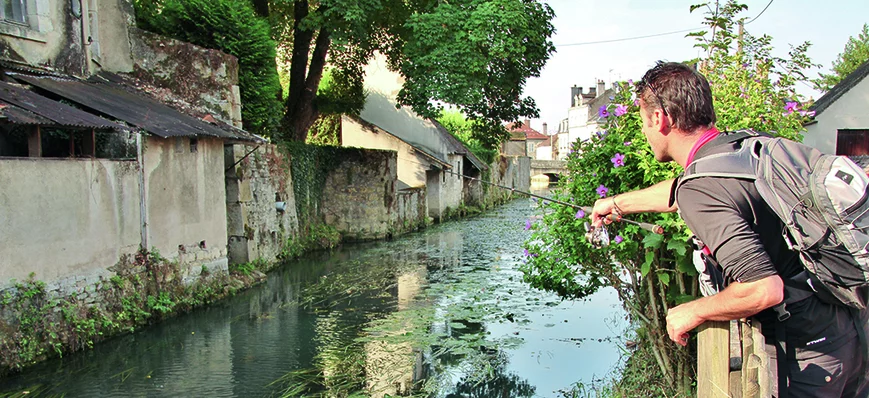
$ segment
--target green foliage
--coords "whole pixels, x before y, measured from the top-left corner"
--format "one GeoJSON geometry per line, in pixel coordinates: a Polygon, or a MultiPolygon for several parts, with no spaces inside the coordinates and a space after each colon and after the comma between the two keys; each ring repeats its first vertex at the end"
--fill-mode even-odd
{"type": "Polygon", "coordinates": [[[538,111],[532,98],[520,96],[527,79],[538,75],[555,47],[549,40],[554,31],[551,21],[555,14],[547,4],[535,1],[517,0],[463,0],[451,2],[439,2],[428,12],[418,12],[409,17],[405,26],[407,33],[401,61],[396,63],[406,81],[398,97],[402,104],[410,106],[423,117],[437,118],[442,110],[440,103],[453,104],[474,122],[474,137],[489,149],[509,138],[502,122],[519,120],[523,117],[538,117],[538,111]]]}
{"type": "Polygon", "coordinates": [[[325,115],[321,115],[308,132],[308,137],[305,143],[316,145],[340,146],[341,121],[342,116],[339,114],[329,114],[325,115]]]}
{"type": "MultiPolygon", "coordinates": [[[[549,203],[542,206],[544,215],[541,223],[534,225],[532,236],[525,246],[529,253],[528,262],[522,269],[525,281],[538,288],[555,292],[567,299],[584,299],[607,285],[615,288],[624,306],[638,326],[642,349],[652,353],[656,360],[655,373],[646,376],[660,378],[668,389],[686,394],[690,392],[692,375],[691,356],[667,340],[666,309],[697,297],[697,283],[688,248],[690,232],[676,214],[631,214],[632,219],[658,224],[665,228],[664,236],[655,235],[628,224],[609,226],[614,242],[606,248],[596,249],[585,239],[587,215],[557,204],[549,203]]],[[[709,52],[699,63],[702,71],[711,83],[720,130],[752,128],[798,139],[805,117],[800,111],[794,83],[806,80],[800,70],[812,65],[805,55],[808,43],[792,49],[791,58],[784,60],[771,57],[770,37],[755,38],[747,34],[740,40],[734,32],[738,13],[746,8],[732,1],[720,6],[710,6],[706,21],[709,31],[688,35],[698,39],[698,46],[709,52]],[[791,110],[785,108],[788,102],[793,102],[791,110]]],[[[574,143],[567,159],[568,175],[560,181],[553,196],[564,201],[591,206],[596,199],[642,188],[676,176],[682,169],[674,163],[658,163],[641,130],[641,122],[632,84],[623,82],[616,85],[616,94],[600,132],[587,141],[574,143]],[[624,166],[615,164],[622,155],[624,166]]]]}
{"type": "Polygon", "coordinates": [[[869,61],[869,24],[864,24],[861,31],[857,37],[850,37],[844,49],[832,63],[832,73],[829,74],[819,73],[820,77],[812,81],[817,89],[824,92],[829,91],[834,86],[864,63],[869,61]]]}
{"type": "Polygon", "coordinates": [[[361,79],[356,79],[349,75],[347,71],[333,67],[329,67],[324,72],[324,74],[320,82],[315,101],[316,106],[321,114],[346,114],[357,116],[360,114],[365,104],[366,95],[364,91],[361,79]]]}
{"type": "MultiPolygon", "coordinates": [[[[157,252],[143,250],[130,257],[124,257],[115,267],[118,273],[93,287],[61,297],[57,291],[48,291],[45,282],[37,280],[33,274],[26,281],[14,284],[13,288],[3,292],[0,301],[0,332],[0,374],[19,369],[52,356],[61,356],[65,353],[91,348],[98,341],[117,334],[131,332],[144,325],[216,300],[234,293],[240,288],[256,282],[245,275],[234,275],[218,274],[185,286],[178,276],[179,264],[168,261],[157,252]]],[[[253,263],[252,267],[265,270],[269,266],[261,260],[253,263]]]]}
{"type": "Polygon", "coordinates": [[[248,0],[134,0],[137,22],[141,28],[160,34],[208,48],[217,49],[237,57],[239,64],[239,84],[242,102],[242,116],[245,130],[268,136],[278,125],[282,115],[280,97],[281,89],[275,62],[275,43],[270,36],[271,32],[268,23],[257,16],[248,0]]]}
{"type": "Polygon", "coordinates": [[[479,140],[474,137],[475,126],[477,123],[469,120],[460,112],[456,110],[444,110],[436,120],[442,125],[455,137],[460,141],[478,158],[487,164],[491,164],[498,155],[498,149],[494,147],[487,147],[479,140]]]}

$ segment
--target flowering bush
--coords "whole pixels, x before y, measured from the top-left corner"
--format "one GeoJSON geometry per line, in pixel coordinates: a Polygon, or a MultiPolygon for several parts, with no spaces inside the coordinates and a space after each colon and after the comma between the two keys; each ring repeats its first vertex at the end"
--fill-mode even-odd
{"type": "MultiPolygon", "coordinates": [[[[693,375],[692,358],[686,350],[679,350],[667,338],[665,319],[667,308],[697,298],[698,289],[688,241],[690,233],[677,214],[631,214],[632,219],[658,224],[665,228],[665,235],[656,235],[629,224],[609,226],[615,236],[608,248],[596,249],[585,239],[587,214],[558,204],[542,203],[542,222],[529,226],[534,232],[525,246],[527,263],[523,267],[524,279],[534,287],[555,292],[565,299],[583,299],[607,285],[614,288],[637,327],[637,336],[647,357],[654,358],[659,372],[648,380],[644,392],[679,390],[689,394],[693,375]]],[[[790,59],[772,58],[769,36],[755,38],[747,34],[740,38],[733,33],[738,14],[746,8],[731,1],[721,7],[711,7],[705,21],[710,30],[690,35],[698,39],[698,46],[708,51],[706,58],[697,62],[712,87],[718,120],[717,127],[722,130],[752,128],[797,140],[807,113],[794,89],[794,83],[805,79],[800,70],[812,65],[805,55],[808,44],[794,47],[790,59]]],[[[552,194],[556,199],[589,206],[599,199],[646,187],[677,175],[682,170],[676,163],[658,163],[641,130],[641,122],[633,82],[616,83],[616,93],[610,105],[599,108],[598,115],[603,121],[602,130],[586,141],[573,143],[567,162],[568,173],[552,194]]]]}

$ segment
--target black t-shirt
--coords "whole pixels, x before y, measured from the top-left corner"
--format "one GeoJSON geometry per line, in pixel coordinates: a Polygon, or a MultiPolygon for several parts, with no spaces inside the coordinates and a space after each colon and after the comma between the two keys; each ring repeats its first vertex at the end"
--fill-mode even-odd
{"type": "MultiPolygon", "coordinates": [[[[804,269],[796,252],[789,250],[783,238],[783,224],[763,200],[752,181],[731,178],[703,177],[684,182],[675,194],[681,216],[693,233],[697,235],[709,249],[722,268],[726,284],[735,281],[746,283],[777,275],[784,279],[795,276],[804,269]]],[[[823,302],[812,296],[807,299],[786,306],[792,317],[784,322],[787,342],[796,346],[798,358],[802,351],[831,351],[857,335],[847,308],[823,302]]],[[[698,151],[695,158],[736,150],[738,144],[722,143],[723,136],[705,145],[698,151]]],[[[766,309],[756,316],[761,322],[763,334],[770,338],[774,336],[775,327],[779,324],[772,309],[766,309]]]]}

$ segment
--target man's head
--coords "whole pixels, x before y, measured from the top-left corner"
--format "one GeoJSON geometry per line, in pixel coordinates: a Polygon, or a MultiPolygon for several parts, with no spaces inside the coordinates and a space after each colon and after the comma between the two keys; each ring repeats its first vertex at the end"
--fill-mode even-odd
{"type": "Polygon", "coordinates": [[[670,151],[669,138],[680,139],[706,130],[714,125],[716,119],[710,86],[704,76],[685,64],[671,62],[667,63],[659,63],[649,70],[637,84],[637,90],[643,123],[642,129],[660,162],[673,160],[670,151]],[[672,137],[671,133],[676,133],[677,137],[672,137]]]}

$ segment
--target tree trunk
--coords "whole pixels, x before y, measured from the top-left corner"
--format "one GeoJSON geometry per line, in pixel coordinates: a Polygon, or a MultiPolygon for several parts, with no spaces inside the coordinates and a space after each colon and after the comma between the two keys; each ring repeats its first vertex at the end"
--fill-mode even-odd
{"type": "Polygon", "coordinates": [[[286,111],[282,124],[283,135],[285,139],[297,141],[304,141],[310,128],[319,116],[314,101],[319,84],[322,77],[331,40],[330,33],[325,27],[320,29],[317,35],[314,49],[311,53],[311,44],[314,37],[314,32],[300,27],[301,20],[309,14],[309,5],[307,0],[296,0],[294,4],[293,51],[291,59],[289,92],[286,103],[286,111]]]}

